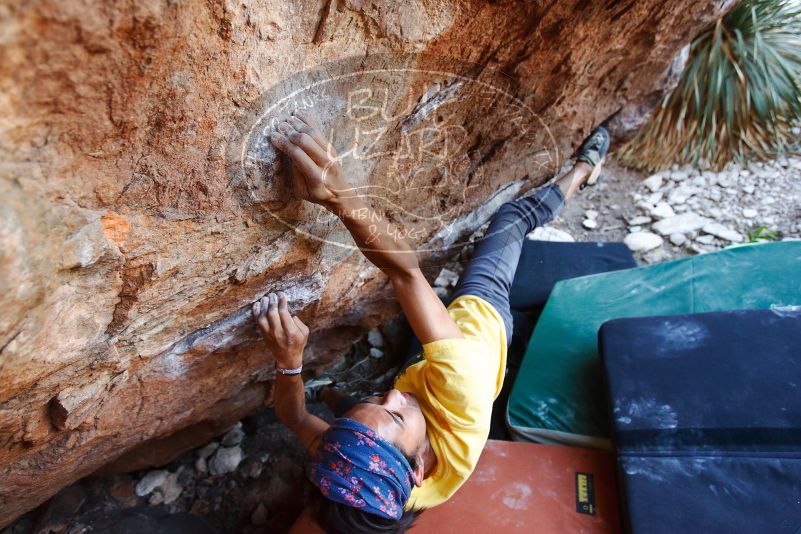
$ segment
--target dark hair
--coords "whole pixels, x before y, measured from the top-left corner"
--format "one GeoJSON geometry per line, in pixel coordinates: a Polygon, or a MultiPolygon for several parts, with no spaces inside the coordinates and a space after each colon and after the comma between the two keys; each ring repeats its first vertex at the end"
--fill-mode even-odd
{"type": "Polygon", "coordinates": [[[347,534],[402,533],[407,531],[421,512],[417,511],[404,511],[400,519],[396,520],[386,518],[366,512],[361,509],[342,504],[323,496],[316,487],[309,483],[309,488],[307,492],[307,503],[313,519],[327,534],[347,534]]]}

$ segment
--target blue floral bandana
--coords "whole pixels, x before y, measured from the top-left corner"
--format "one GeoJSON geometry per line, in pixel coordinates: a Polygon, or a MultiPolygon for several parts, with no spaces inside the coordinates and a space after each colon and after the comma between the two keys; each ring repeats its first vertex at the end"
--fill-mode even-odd
{"type": "Polygon", "coordinates": [[[338,417],[323,435],[310,464],[309,480],[329,499],[380,516],[396,520],[402,517],[404,506],[410,496],[413,483],[413,472],[407,460],[398,449],[380,437],[370,428],[352,419],[338,417]]]}

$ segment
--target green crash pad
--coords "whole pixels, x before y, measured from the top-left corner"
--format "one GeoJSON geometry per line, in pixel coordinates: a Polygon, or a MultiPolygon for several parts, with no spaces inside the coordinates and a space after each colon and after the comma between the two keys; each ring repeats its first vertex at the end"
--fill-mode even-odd
{"type": "Polygon", "coordinates": [[[507,405],[507,425],[515,439],[545,443],[559,443],[611,449],[611,430],[597,349],[597,332],[605,321],[617,318],[719,311],[734,309],[754,309],[801,305],[801,242],[783,242],[738,247],[661,264],[570,279],[556,284],[533,332],[507,405]]]}

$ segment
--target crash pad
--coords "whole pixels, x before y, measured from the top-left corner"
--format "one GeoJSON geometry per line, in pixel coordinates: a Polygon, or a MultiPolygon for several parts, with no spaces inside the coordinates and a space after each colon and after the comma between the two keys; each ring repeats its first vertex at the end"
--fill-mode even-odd
{"type": "Polygon", "coordinates": [[[801,307],[618,319],[605,323],[600,329],[599,344],[611,409],[614,438],[619,461],[624,517],[629,531],[637,533],[713,532],[744,533],[765,532],[795,534],[801,526],[801,335],[801,307]]]}
{"type": "Polygon", "coordinates": [[[494,403],[490,434],[491,439],[511,439],[506,423],[506,407],[511,389],[536,322],[555,284],[560,281],[575,277],[635,267],[636,263],[629,248],[624,243],[604,242],[560,242],[528,240],[524,242],[510,294],[510,305],[513,322],[513,333],[507,353],[507,373],[502,391],[494,403]]]}
{"type": "MultiPolygon", "coordinates": [[[[620,530],[619,504],[615,480],[615,465],[613,455],[605,451],[504,441],[489,440],[472,475],[462,487],[445,503],[424,511],[417,519],[410,532],[425,534],[519,533],[556,534],[572,533],[597,534],[617,534],[620,530]]],[[[298,519],[290,532],[311,534],[321,532],[306,514],[298,519]]]]}
{"type": "Polygon", "coordinates": [[[532,335],[507,405],[507,424],[515,439],[611,448],[611,431],[598,360],[597,335],[601,323],[615,318],[794,305],[801,304],[801,242],[782,242],[739,247],[650,266],[582,277],[559,282],[554,287],[532,335]]]}

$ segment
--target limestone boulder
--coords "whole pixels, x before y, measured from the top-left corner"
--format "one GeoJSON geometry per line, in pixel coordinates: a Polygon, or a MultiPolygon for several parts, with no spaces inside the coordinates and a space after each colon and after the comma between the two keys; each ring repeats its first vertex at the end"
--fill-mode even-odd
{"type": "Polygon", "coordinates": [[[443,0],[384,1],[164,0],[118,3],[95,0],[10,0],[0,7],[0,449],[0,528],[75,480],[98,470],[125,470],[159,466],[177,454],[226,431],[234,421],[271,402],[272,357],[262,346],[249,314],[249,304],[269,290],[286,290],[293,309],[313,330],[304,362],[310,370],[332,363],[354,339],[399,311],[385,277],[359,254],[340,224],[292,194],[287,165],[266,142],[270,129],[296,107],[311,110],[342,157],[344,166],[379,214],[416,245],[432,278],[465,235],[484,223],[499,205],[541,184],[562,165],[593,127],[631,104],[655,98],[681,48],[731,5],[709,0],[526,3],[443,0]]]}

